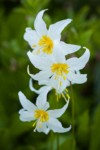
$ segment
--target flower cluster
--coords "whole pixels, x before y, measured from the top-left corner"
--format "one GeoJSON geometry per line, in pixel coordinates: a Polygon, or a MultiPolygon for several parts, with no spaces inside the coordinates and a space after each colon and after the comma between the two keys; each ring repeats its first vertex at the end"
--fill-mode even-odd
{"type": "Polygon", "coordinates": [[[61,123],[57,118],[61,117],[67,108],[68,106],[70,97],[68,93],[67,87],[71,85],[72,84],[81,84],[87,81],[87,76],[86,74],[82,74],[81,75],[80,70],[84,68],[89,59],[90,55],[90,54],[89,50],[85,47],[83,47],[85,50],[84,54],[79,58],[74,57],[72,58],[66,59],[66,56],[77,51],[82,47],[78,45],[68,44],[66,43],[61,41],[61,33],[64,28],[73,20],[69,19],[66,19],[53,24],[49,26],[49,29],[46,28],[46,25],[43,19],[43,15],[46,10],[43,10],[38,13],[34,22],[34,31],[30,28],[26,28],[25,34],[24,35],[24,39],[28,42],[32,49],[32,51],[28,51],[27,54],[30,60],[34,67],[38,68],[40,70],[38,73],[34,74],[30,73],[28,65],[27,71],[31,78],[30,79],[29,86],[32,91],[38,94],[38,96],[36,100],[36,105],[35,105],[28,100],[22,92],[19,92],[19,99],[21,104],[23,108],[19,111],[21,121],[33,121],[33,126],[36,126],[35,127],[34,131],[43,132],[46,134],[51,130],[53,130],[53,132],[57,132],[61,133],[69,131],[71,129],[71,125],[67,128],[63,128],[61,123]],[[55,89],[58,100],[61,96],[65,99],[65,104],[62,108],[58,109],[50,110],[46,110],[49,108],[49,104],[47,101],[47,94],[53,89],[55,89]],[[33,86],[33,80],[37,80],[38,84],[42,86],[39,90],[36,90],[33,86]]]}

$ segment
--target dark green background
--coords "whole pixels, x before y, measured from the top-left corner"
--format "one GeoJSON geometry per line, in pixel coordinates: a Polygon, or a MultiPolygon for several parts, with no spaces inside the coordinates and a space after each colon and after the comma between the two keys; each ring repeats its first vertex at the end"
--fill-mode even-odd
{"type": "MultiPolygon", "coordinates": [[[[33,130],[32,123],[24,123],[19,120],[18,112],[21,107],[18,98],[18,91],[20,90],[30,99],[34,102],[36,98],[36,94],[31,92],[28,87],[29,77],[26,70],[29,64],[33,72],[37,71],[31,64],[26,54],[29,49],[28,43],[24,41],[23,36],[26,27],[33,27],[34,20],[36,15],[39,11],[43,9],[48,8],[49,10],[45,13],[44,18],[48,26],[53,23],[66,18],[72,18],[73,22],[62,32],[62,39],[68,43],[78,44],[84,46],[88,47],[90,49],[91,57],[88,64],[82,71],[82,73],[88,73],[88,80],[85,84],[73,86],[75,107],[75,133],[74,137],[75,143],[75,150],[100,150],[100,4],[99,0],[61,0],[1,0],[0,3],[0,150],[57,150],[55,149],[63,150],[72,150],[72,142],[73,138],[72,131],[68,133],[60,134],[55,134],[51,132],[47,135],[40,133],[34,133],[33,130]],[[57,148],[58,144],[60,146],[57,148]]],[[[65,127],[72,123],[72,119],[71,114],[72,110],[71,101],[68,109],[65,113],[60,119],[64,127],[65,127]]],[[[57,102],[53,91],[48,95],[48,100],[51,105],[51,109],[63,106],[65,100],[61,99],[57,102]]],[[[79,58],[84,50],[79,50],[76,54],[79,58]]],[[[35,83],[36,88],[38,88],[36,81],[35,83]]],[[[68,87],[70,95],[71,95],[71,91],[68,87]]]]}

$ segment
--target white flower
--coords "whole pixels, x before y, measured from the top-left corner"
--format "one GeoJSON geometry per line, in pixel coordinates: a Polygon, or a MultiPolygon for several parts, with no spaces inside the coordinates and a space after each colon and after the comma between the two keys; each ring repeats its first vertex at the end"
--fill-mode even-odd
{"type": "Polygon", "coordinates": [[[36,126],[34,130],[35,131],[37,130],[39,132],[43,132],[47,135],[50,130],[53,130],[53,132],[63,133],[64,132],[68,132],[71,128],[71,126],[70,126],[67,128],[63,128],[61,123],[60,122],[57,118],[59,118],[64,113],[68,106],[69,101],[67,101],[67,103],[60,109],[51,110],[47,110],[49,107],[49,103],[41,100],[37,98],[36,103],[36,105],[35,105],[27,99],[23,93],[21,92],[18,93],[20,102],[23,108],[19,111],[20,116],[20,120],[23,121],[34,121],[33,126],[37,125],[36,126]]]}
{"type": "Polygon", "coordinates": [[[79,73],[79,70],[83,69],[88,61],[90,56],[90,53],[88,49],[84,47],[86,50],[84,54],[79,58],[74,57],[67,60],[66,61],[65,56],[60,53],[59,50],[51,57],[43,57],[41,58],[37,56],[34,56],[30,51],[27,53],[30,60],[33,65],[37,68],[41,70],[40,72],[34,75],[35,74],[30,74],[28,69],[29,76],[30,75],[34,80],[38,80],[39,84],[42,85],[47,85],[49,87],[56,89],[56,92],[60,94],[65,90],[67,86],[74,83],[81,84],[87,81],[87,74],[83,74],[79,73]]]}
{"type": "Polygon", "coordinates": [[[66,56],[68,53],[72,53],[78,50],[79,48],[80,50],[80,46],[69,44],[65,44],[64,42],[60,42],[61,37],[61,33],[62,31],[65,27],[66,26],[73,20],[69,19],[66,19],[55,23],[51,25],[50,26],[48,30],[47,31],[46,25],[43,19],[42,20],[43,15],[46,10],[43,10],[38,13],[34,22],[34,26],[35,30],[33,30],[30,28],[26,28],[26,31],[24,35],[24,38],[29,44],[33,50],[33,53],[36,54],[44,55],[48,55],[53,53],[56,45],[59,45],[62,49],[62,54],[63,52],[66,56]]]}

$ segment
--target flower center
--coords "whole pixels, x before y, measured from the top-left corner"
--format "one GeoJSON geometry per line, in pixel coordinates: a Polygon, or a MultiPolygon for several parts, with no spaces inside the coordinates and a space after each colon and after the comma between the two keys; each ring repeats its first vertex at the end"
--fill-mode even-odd
{"type": "Polygon", "coordinates": [[[40,120],[40,122],[44,122],[48,121],[49,117],[48,113],[46,111],[42,110],[36,110],[34,116],[35,118],[40,120]]]}
{"type": "Polygon", "coordinates": [[[42,47],[42,49],[44,53],[48,54],[52,54],[53,48],[53,41],[47,36],[46,35],[42,36],[42,37],[39,41],[38,43],[40,47],[41,45],[42,47]]]}
{"type": "Polygon", "coordinates": [[[65,74],[68,74],[69,70],[68,71],[69,66],[67,64],[61,63],[56,63],[51,66],[51,71],[56,74],[56,80],[59,76],[63,77],[64,81],[66,78],[65,74]]]}

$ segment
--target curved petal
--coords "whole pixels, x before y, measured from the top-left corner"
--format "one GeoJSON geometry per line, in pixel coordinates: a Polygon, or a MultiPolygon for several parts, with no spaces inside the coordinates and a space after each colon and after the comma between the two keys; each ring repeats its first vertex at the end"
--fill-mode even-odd
{"type": "Polygon", "coordinates": [[[21,109],[20,109],[18,113],[20,114],[26,110],[23,108],[21,109]]]}
{"type": "MultiPolygon", "coordinates": [[[[35,74],[31,74],[29,70],[29,65],[27,68],[27,72],[31,78],[38,81],[39,83],[39,85],[44,85],[42,84],[48,85],[44,83],[48,83],[46,81],[48,80],[51,75],[50,76],[50,71],[46,72],[47,71],[40,71],[39,73],[35,74]]],[[[37,91],[32,85],[32,80],[30,80],[29,85],[30,89],[35,92],[38,93],[40,93],[38,89],[37,91]]]]}
{"type": "Polygon", "coordinates": [[[67,128],[63,128],[61,122],[60,124],[60,120],[59,122],[58,120],[54,118],[50,118],[48,122],[47,123],[48,127],[55,132],[61,133],[68,132],[71,128],[71,126],[70,126],[67,128]]]}
{"type": "Polygon", "coordinates": [[[58,118],[61,117],[66,110],[68,106],[69,102],[69,99],[64,106],[60,109],[50,110],[46,111],[49,113],[50,117],[58,118]]]}
{"type": "Polygon", "coordinates": [[[37,35],[36,31],[31,29],[32,28],[26,28],[26,31],[24,35],[24,39],[28,42],[31,47],[34,48],[37,44],[39,40],[39,36],[37,35]]]}
{"type": "Polygon", "coordinates": [[[29,111],[33,111],[37,109],[37,107],[27,99],[25,95],[20,91],[18,94],[20,102],[24,109],[29,111]]]}
{"type": "Polygon", "coordinates": [[[38,33],[38,34],[42,35],[46,35],[47,34],[47,30],[46,25],[43,19],[42,18],[44,13],[47,9],[40,11],[37,15],[35,20],[34,25],[35,28],[38,33]]]}
{"type": "Polygon", "coordinates": [[[87,74],[76,74],[72,72],[70,72],[67,76],[68,79],[71,83],[72,81],[72,84],[76,83],[81,84],[86,82],[87,80],[87,74]]]}
{"type": "Polygon", "coordinates": [[[38,123],[36,127],[36,129],[38,132],[42,132],[46,134],[48,134],[50,130],[49,127],[48,129],[46,123],[40,123],[42,124],[38,123]]]}
{"type": "Polygon", "coordinates": [[[51,61],[49,59],[48,61],[48,57],[46,58],[47,57],[42,57],[42,58],[39,56],[35,55],[30,51],[29,50],[27,54],[32,64],[37,68],[41,70],[45,70],[49,68],[48,67],[51,65],[51,61]]]}
{"type": "Polygon", "coordinates": [[[36,103],[37,107],[41,109],[41,108],[45,109],[45,110],[49,108],[49,102],[46,106],[45,104],[47,103],[47,95],[48,93],[51,89],[51,87],[47,86],[45,86],[41,88],[41,91],[38,97],[37,98],[36,103]],[[48,108],[47,106],[48,104],[48,108]]]}
{"type": "Polygon", "coordinates": [[[34,112],[24,111],[22,112],[20,112],[20,120],[23,121],[29,121],[29,122],[33,120],[35,120],[33,113],[34,112]]]}
{"type": "Polygon", "coordinates": [[[39,90],[41,89],[37,90],[33,87],[33,83],[31,78],[29,81],[29,86],[30,90],[38,94],[39,94],[39,90]]]}
{"type": "Polygon", "coordinates": [[[77,51],[81,48],[81,46],[70,44],[66,44],[66,43],[61,41],[59,44],[60,44],[61,50],[64,55],[67,55],[73,53],[77,51]]]}
{"type": "MultiPolygon", "coordinates": [[[[71,58],[66,61],[66,65],[67,64],[70,66],[70,70],[80,70],[84,68],[89,59],[90,55],[90,53],[88,49],[86,47],[86,50],[84,54],[79,58],[71,58]]],[[[84,46],[84,48],[85,48],[85,47],[84,46]]]]}
{"type": "MultiPolygon", "coordinates": [[[[29,66],[27,66],[27,72],[29,76],[33,79],[34,79],[34,75],[36,74],[31,74],[29,70],[29,66]]],[[[32,88],[33,92],[34,91],[36,90],[32,88]]],[[[30,84],[30,83],[29,82],[29,84],[30,84]]],[[[31,85],[30,86],[31,88],[31,85]]]]}
{"type": "Polygon", "coordinates": [[[48,79],[44,80],[38,81],[38,84],[41,85],[48,85],[48,83],[50,79],[48,79]]]}
{"type": "Polygon", "coordinates": [[[48,31],[48,35],[53,39],[56,40],[60,40],[61,36],[62,35],[60,35],[62,31],[72,20],[70,19],[66,19],[55,23],[51,25],[50,26],[48,31]]]}
{"type": "MultiPolygon", "coordinates": [[[[29,84],[30,90],[36,92],[34,93],[40,94],[44,92],[44,90],[46,95],[44,96],[46,96],[49,89],[51,90],[49,86],[44,86],[37,90],[34,88],[32,84],[33,84],[32,81],[32,79],[30,79],[29,84]]],[[[46,97],[44,98],[42,97],[40,98],[47,99],[46,97]]]]}
{"type": "Polygon", "coordinates": [[[52,74],[51,70],[47,69],[47,70],[40,71],[40,72],[35,74],[34,77],[35,80],[42,81],[40,80],[45,80],[52,76],[52,74]]]}

